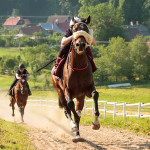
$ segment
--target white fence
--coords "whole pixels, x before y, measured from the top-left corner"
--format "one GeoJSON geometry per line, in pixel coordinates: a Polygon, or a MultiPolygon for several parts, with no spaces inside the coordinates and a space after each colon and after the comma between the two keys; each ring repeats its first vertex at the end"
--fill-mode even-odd
{"type": "MultiPolygon", "coordinates": [[[[98,110],[104,112],[104,119],[106,119],[106,114],[109,113],[113,114],[113,119],[115,119],[116,115],[121,115],[125,118],[129,116],[134,116],[139,118],[150,117],[150,111],[150,107],[144,107],[146,106],[150,106],[150,103],[142,104],[144,103],[138,103],[132,104],[122,103],[112,102],[102,101],[98,101],[99,106],[101,106],[101,104],[102,102],[104,107],[105,108],[101,109],[98,110]],[[133,109],[137,108],[137,112],[134,111],[134,114],[128,114],[126,110],[128,108],[132,109],[135,108],[133,109]],[[149,110],[145,113],[149,113],[148,115],[142,115],[141,112],[142,107],[143,109],[147,109],[149,110]],[[117,108],[120,108],[118,109],[122,108],[122,112],[117,112],[117,108]],[[113,111],[108,110],[108,106],[109,107],[113,108],[113,111]],[[138,107],[133,107],[133,106],[137,106],[138,107]]],[[[84,116],[85,114],[86,109],[92,110],[92,116],[94,116],[94,104],[93,100],[85,100],[84,111],[84,116]],[[92,102],[92,108],[91,106],[89,107],[90,104],[87,104],[87,102],[92,102]]],[[[129,113],[133,113],[133,111],[128,111],[129,113]]]]}
{"type": "MultiPolygon", "coordinates": [[[[133,104],[121,103],[114,102],[102,101],[98,101],[99,107],[103,107],[103,109],[99,109],[99,111],[104,113],[104,119],[106,119],[107,112],[113,114],[113,119],[115,119],[117,115],[122,115],[124,118],[133,116],[134,117],[142,118],[146,117],[150,117],[150,107],[150,103],[142,104],[144,103],[137,103],[133,104]],[[149,110],[143,113],[145,114],[141,114],[141,109],[147,109],[149,110]],[[127,111],[127,109],[132,109],[132,111],[127,111]],[[138,109],[135,111],[133,111],[133,109],[138,109]],[[110,108],[112,109],[113,107],[113,110],[109,110],[110,108]],[[121,110],[117,111],[118,109],[122,109],[121,110]],[[148,105],[149,107],[147,107],[148,105]],[[128,114],[129,113],[131,114],[128,114]]],[[[51,100],[45,99],[41,97],[30,97],[28,100],[29,107],[30,106],[44,106],[56,108],[58,107],[58,100],[51,100]]],[[[86,110],[91,110],[92,112],[92,116],[94,116],[94,101],[92,100],[85,100],[84,109],[83,108],[84,114],[84,115],[86,114],[86,110]]]]}

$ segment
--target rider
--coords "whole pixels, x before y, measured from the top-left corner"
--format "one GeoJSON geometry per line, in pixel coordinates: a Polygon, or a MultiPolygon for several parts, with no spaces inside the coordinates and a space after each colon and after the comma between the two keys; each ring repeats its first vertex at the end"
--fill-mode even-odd
{"type": "MultiPolygon", "coordinates": [[[[67,55],[65,54],[68,54],[71,44],[71,43],[73,36],[73,29],[72,31],[74,24],[75,26],[75,23],[81,22],[81,19],[77,17],[74,17],[74,19],[71,19],[70,24],[69,23],[70,28],[65,31],[67,32],[65,32],[61,42],[61,47],[58,55],[57,58],[56,62],[53,69],[52,70],[53,75],[58,76],[56,73],[58,68],[59,62],[63,59],[61,58],[65,58],[63,57],[67,55]]],[[[87,49],[86,47],[87,56],[88,54],[93,61],[93,55],[90,47],[87,47],[87,49]]],[[[93,72],[95,72],[97,69],[94,63],[92,65],[93,72]]],[[[95,39],[93,38],[92,44],[95,45],[96,43],[95,39]]]]}
{"type": "MultiPolygon", "coordinates": [[[[19,79],[21,79],[21,75],[25,75],[28,80],[28,77],[29,73],[28,72],[25,68],[24,64],[20,64],[19,67],[19,68],[16,72],[15,78],[12,84],[9,89],[9,95],[12,95],[12,90],[13,88],[16,84],[19,79]]],[[[27,82],[28,94],[29,96],[32,95],[28,84],[27,82]]]]}

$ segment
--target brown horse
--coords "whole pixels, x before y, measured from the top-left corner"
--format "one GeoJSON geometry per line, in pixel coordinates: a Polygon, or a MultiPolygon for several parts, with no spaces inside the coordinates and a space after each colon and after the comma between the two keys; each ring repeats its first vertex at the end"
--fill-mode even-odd
{"type": "Polygon", "coordinates": [[[93,78],[92,67],[86,53],[87,43],[87,37],[83,33],[89,33],[86,23],[87,25],[90,21],[90,17],[88,17],[88,18],[83,21],[85,22],[76,23],[73,29],[73,34],[74,34],[78,31],[82,31],[82,34],[78,33],[80,34],[73,40],[72,45],[71,51],[68,56],[64,65],[63,72],[63,76],[62,81],[58,80],[52,74],[52,79],[53,85],[56,89],[58,94],[60,103],[63,108],[64,108],[66,116],[70,119],[70,124],[73,131],[76,131],[76,138],[72,141],[76,142],[81,140],[79,130],[79,125],[81,114],[82,108],[83,110],[85,96],[90,97],[88,98],[93,97],[95,104],[95,120],[94,120],[92,128],[96,130],[100,129],[100,124],[98,118],[99,117],[98,100],[99,95],[95,88],[93,78]],[[74,115],[75,123],[73,121],[71,115],[71,111],[74,115]],[[75,110],[75,105],[73,99],[76,98],[76,108],[75,110]]]}
{"type": "Polygon", "coordinates": [[[22,76],[22,78],[18,80],[18,81],[14,89],[14,93],[13,96],[10,96],[11,105],[12,109],[12,116],[16,115],[14,113],[14,112],[15,106],[14,108],[15,102],[16,102],[19,108],[19,110],[21,114],[21,121],[24,122],[23,118],[24,112],[25,107],[27,103],[28,95],[27,83],[26,76],[22,76]]]}

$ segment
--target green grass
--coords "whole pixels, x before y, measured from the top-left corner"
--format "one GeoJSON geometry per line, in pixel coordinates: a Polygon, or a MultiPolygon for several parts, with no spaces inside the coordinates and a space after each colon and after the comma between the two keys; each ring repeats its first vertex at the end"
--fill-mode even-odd
{"type": "MultiPolygon", "coordinates": [[[[137,102],[146,103],[150,103],[150,81],[147,81],[147,82],[143,84],[139,83],[140,84],[134,84],[133,83],[131,87],[117,88],[113,89],[107,88],[107,86],[96,87],[96,88],[99,93],[99,101],[107,100],[109,102],[118,102],[123,103],[121,102],[132,103],[139,103],[137,102]]],[[[104,120],[102,112],[100,116],[101,125],[106,126],[116,127],[126,129],[132,130],[138,133],[143,133],[149,135],[150,135],[150,118],[147,118],[139,119],[136,117],[128,117],[125,119],[121,116],[116,116],[116,120],[113,120],[112,115],[107,114],[106,120],[104,120]]],[[[29,84],[31,88],[32,94],[32,96],[36,96],[49,99],[57,99],[57,95],[56,91],[53,87],[52,89],[52,84],[51,82],[51,87],[44,90],[34,89],[34,85],[32,80],[29,80],[29,84]]],[[[0,88],[3,92],[3,90],[8,90],[9,87],[13,80],[14,76],[0,75],[0,88]]],[[[91,112],[86,111],[86,116],[83,116],[81,120],[81,124],[89,124],[93,121],[92,114],[91,112]]],[[[137,114],[137,105],[136,108],[128,108],[126,109],[127,113],[132,114],[132,113],[137,114]]],[[[43,81],[40,76],[39,80],[38,78],[38,83],[35,84],[39,86],[39,87],[43,87],[43,81]]],[[[141,111],[142,114],[149,114],[150,111],[149,108],[145,109],[142,108],[141,111]]],[[[116,107],[118,112],[122,112],[122,108],[121,108],[116,107]]],[[[108,106],[108,110],[112,111],[113,107],[108,106]]],[[[102,104],[99,108],[103,109],[103,105],[102,104]]],[[[33,77],[29,78],[32,79],[32,78],[33,77]]]]}
{"type": "MultiPolygon", "coordinates": [[[[99,100],[101,101],[106,100],[109,102],[116,102],[123,103],[121,102],[132,103],[139,103],[137,102],[146,103],[150,103],[150,81],[145,82],[147,83],[141,84],[134,84],[130,87],[118,88],[109,88],[106,86],[96,87],[96,88],[99,93],[99,100]]],[[[40,75],[40,77],[38,77],[38,82],[35,83],[35,87],[36,86],[39,88],[34,88],[34,83],[31,75],[29,82],[30,87],[32,91],[33,96],[40,96],[46,98],[52,99],[57,99],[57,95],[56,91],[53,87],[52,85],[51,78],[50,79],[49,78],[51,87],[46,89],[45,90],[43,80],[40,75]]],[[[0,89],[3,90],[8,90],[13,81],[14,77],[15,76],[1,75],[0,76],[0,89]]]]}
{"type": "MultiPolygon", "coordinates": [[[[140,134],[144,134],[150,136],[150,118],[145,118],[139,119],[135,117],[128,117],[124,119],[125,118],[118,116],[114,121],[112,115],[107,115],[106,119],[104,120],[103,114],[101,114],[100,117],[100,122],[101,126],[104,126],[116,128],[125,129],[134,131],[136,133],[140,134]]],[[[84,125],[91,125],[94,119],[91,115],[91,111],[87,112],[85,116],[82,113],[81,120],[81,124],[84,125]]]]}
{"type": "Polygon", "coordinates": [[[0,119],[0,149],[11,150],[9,149],[22,150],[35,150],[34,146],[31,145],[33,144],[30,144],[28,140],[28,136],[26,134],[26,130],[25,128],[14,123],[8,122],[0,119]]]}
{"type": "Polygon", "coordinates": [[[13,47],[9,48],[6,48],[0,47],[0,57],[5,56],[3,55],[8,55],[15,56],[19,55],[19,48],[17,47],[11,48],[13,47]]]}
{"type": "Polygon", "coordinates": [[[121,102],[132,103],[139,103],[137,102],[149,103],[150,101],[150,81],[145,84],[139,85],[141,86],[137,85],[132,85],[131,87],[121,88],[108,88],[105,86],[101,87],[97,87],[97,91],[99,92],[99,98],[100,96],[99,100],[106,100],[110,102],[118,102],[123,103],[121,102]]]}

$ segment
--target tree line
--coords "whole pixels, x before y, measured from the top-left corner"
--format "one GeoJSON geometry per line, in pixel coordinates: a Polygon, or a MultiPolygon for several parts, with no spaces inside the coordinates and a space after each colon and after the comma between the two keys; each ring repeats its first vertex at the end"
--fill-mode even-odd
{"type": "MultiPolygon", "coordinates": [[[[91,46],[94,57],[94,60],[98,69],[94,74],[94,78],[95,82],[96,85],[100,85],[106,83],[114,82],[116,83],[126,81],[130,81],[150,79],[150,74],[149,76],[150,68],[150,55],[148,52],[148,48],[146,44],[147,38],[148,37],[144,38],[142,36],[138,36],[130,42],[126,42],[122,37],[115,37],[111,38],[107,44],[102,44],[95,46],[91,46]]],[[[35,80],[36,82],[37,75],[44,73],[45,75],[45,73],[50,75],[50,71],[52,68],[53,64],[46,67],[45,69],[38,73],[36,73],[36,70],[50,61],[56,58],[59,50],[60,46],[55,44],[50,46],[49,44],[41,42],[43,43],[30,48],[29,46],[24,47],[21,53],[23,57],[16,56],[4,56],[0,57],[0,60],[1,74],[5,74],[7,69],[10,74],[17,69],[19,62],[23,62],[29,69],[35,80]]],[[[56,42],[54,43],[58,42],[58,36],[54,36],[50,38],[56,42]]],[[[59,40],[59,44],[61,42],[60,41],[61,37],[59,40]]]]}
{"type": "MultiPolygon", "coordinates": [[[[108,14],[112,16],[115,14],[111,14],[112,10],[110,10],[116,8],[116,13],[116,17],[120,17],[118,16],[119,15],[123,16],[124,20],[120,20],[120,22],[124,21],[125,24],[129,24],[130,21],[138,21],[143,24],[147,24],[147,27],[150,23],[150,0],[66,0],[36,0],[4,0],[0,0],[0,7],[1,5],[0,14],[2,20],[2,16],[10,15],[31,16],[41,16],[62,15],[68,15],[72,16],[81,15],[82,13],[82,17],[86,15],[86,16],[91,15],[95,17],[94,14],[99,16],[108,14]],[[114,7],[114,8],[110,8],[110,5],[114,7]]],[[[98,22],[97,18],[96,19],[98,22]]]]}

